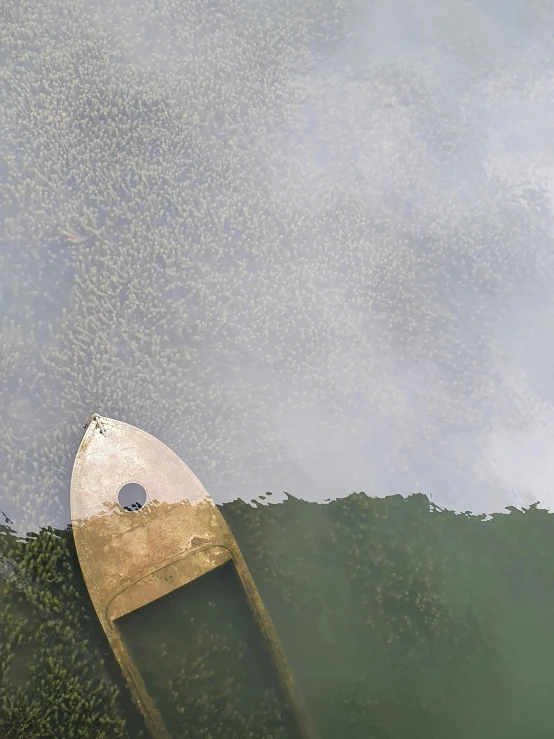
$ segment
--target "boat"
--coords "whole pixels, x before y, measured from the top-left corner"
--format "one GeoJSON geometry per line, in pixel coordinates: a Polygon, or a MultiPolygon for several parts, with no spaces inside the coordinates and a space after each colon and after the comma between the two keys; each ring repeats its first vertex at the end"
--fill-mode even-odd
{"type": "Polygon", "coordinates": [[[302,739],[315,739],[315,733],[307,710],[300,695],[271,618],[264,606],[251,574],[228,525],[200,481],[180,458],[159,440],[142,430],[121,421],[94,414],[87,421],[84,434],[75,458],[71,481],[70,501],[73,534],[82,574],[97,615],[137,704],[144,716],[148,730],[155,739],[167,739],[171,736],[163,717],[149,694],[118,624],[118,619],[160,598],[229,562],[233,563],[257,627],[261,630],[286,699],[289,704],[302,739]],[[121,495],[130,490],[143,493],[143,504],[126,505],[121,495]]]}

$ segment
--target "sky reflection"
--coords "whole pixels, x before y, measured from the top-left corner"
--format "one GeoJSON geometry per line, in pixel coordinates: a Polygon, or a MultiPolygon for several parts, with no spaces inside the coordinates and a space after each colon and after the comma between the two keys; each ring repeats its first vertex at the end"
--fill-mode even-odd
{"type": "Polygon", "coordinates": [[[319,501],[361,490],[373,495],[427,493],[438,505],[485,513],[538,500],[549,508],[554,467],[551,451],[554,399],[549,341],[552,319],[554,150],[549,131],[554,106],[552,10],[545,2],[351,2],[339,7],[320,0],[278,4],[216,4],[207,17],[201,2],[184,15],[170,3],[138,2],[131,17],[126,3],[75,3],[73,16],[49,1],[37,17],[30,3],[9,18],[3,33],[10,39],[3,76],[8,82],[21,73],[21,84],[5,86],[0,144],[4,227],[0,239],[0,308],[2,319],[0,462],[7,512],[34,525],[67,521],[69,476],[85,419],[94,411],[132,423],[161,438],[194,470],[217,502],[254,497],[266,490],[319,501]]]}

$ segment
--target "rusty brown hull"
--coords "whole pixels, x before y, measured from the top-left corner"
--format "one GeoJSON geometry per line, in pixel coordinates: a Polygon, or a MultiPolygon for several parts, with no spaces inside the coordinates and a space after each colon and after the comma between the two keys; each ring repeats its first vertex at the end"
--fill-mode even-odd
{"type": "Polygon", "coordinates": [[[89,421],[75,460],[71,483],[71,513],[74,536],[83,576],[98,616],[135,699],[143,713],[150,731],[155,738],[170,737],[162,717],[150,697],[117,627],[117,619],[165,595],[229,561],[233,561],[257,624],[268,642],[281,683],[294,711],[302,738],[315,737],[309,718],[298,694],[277,635],[232,533],[207,492],[185,463],[160,441],[139,429],[119,421],[94,415],[89,421]],[[123,510],[118,501],[119,490],[128,483],[138,483],[146,490],[146,504],[139,510],[123,510]]]}

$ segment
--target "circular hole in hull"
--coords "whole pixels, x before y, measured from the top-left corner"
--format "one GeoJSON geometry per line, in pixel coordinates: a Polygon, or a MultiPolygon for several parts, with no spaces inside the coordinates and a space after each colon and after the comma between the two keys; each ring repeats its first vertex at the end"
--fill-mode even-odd
{"type": "Polygon", "coordinates": [[[146,501],[146,491],[144,487],[137,483],[128,483],[121,488],[118,495],[118,503],[125,511],[138,511],[143,507],[146,501]]]}

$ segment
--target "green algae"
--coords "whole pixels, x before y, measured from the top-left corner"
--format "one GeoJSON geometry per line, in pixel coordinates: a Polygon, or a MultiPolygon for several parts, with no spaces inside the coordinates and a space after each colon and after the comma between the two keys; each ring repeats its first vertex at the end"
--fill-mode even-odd
{"type": "Polygon", "coordinates": [[[163,716],[171,736],[176,738],[209,737],[213,739],[242,739],[247,736],[262,739],[293,739],[299,735],[291,710],[282,692],[268,652],[245,599],[242,586],[232,565],[228,564],[159,600],[118,620],[118,625],[149,691],[163,716]],[[174,624],[176,628],[167,629],[167,624],[174,624]]]}
{"type": "Polygon", "coordinates": [[[554,566],[551,538],[554,525],[553,515],[536,507],[489,517],[458,514],[432,506],[424,495],[378,499],[359,494],[321,506],[291,499],[284,505],[249,507],[234,502],[223,509],[268,606],[322,737],[514,736],[540,735],[552,729],[547,693],[550,653],[551,627],[554,605],[551,589],[554,566]]]}
{"type": "Polygon", "coordinates": [[[133,736],[142,736],[141,721],[130,704],[110,651],[101,632],[81,577],[71,532],[46,529],[26,538],[16,537],[9,525],[4,525],[0,538],[0,562],[3,566],[0,581],[0,736],[21,739],[32,737],[125,738],[131,726],[133,736]]]}
{"type": "MultiPolygon", "coordinates": [[[[536,506],[486,517],[437,509],[424,495],[378,499],[358,494],[322,506],[289,498],[284,504],[252,506],[238,500],[222,507],[269,610],[322,739],[344,737],[436,737],[545,736],[553,729],[549,694],[554,610],[554,516],[536,506]]],[[[19,737],[137,737],[137,718],[84,589],[69,532],[46,529],[26,539],[17,538],[6,523],[0,538],[0,652],[1,660],[0,735],[19,737]],[[59,733],[69,725],[72,734],[59,733]]],[[[231,604],[226,614],[216,607],[217,597],[191,596],[180,615],[151,621],[153,638],[142,659],[149,678],[165,689],[164,710],[180,722],[179,737],[282,736],[282,705],[264,680],[249,694],[255,659],[244,645],[247,636],[224,625],[241,611],[231,604]],[[251,705],[253,716],[248,717],[243,706],[251,705]],[[231,733],[224,734],[224,716],[231,733]]]]}

